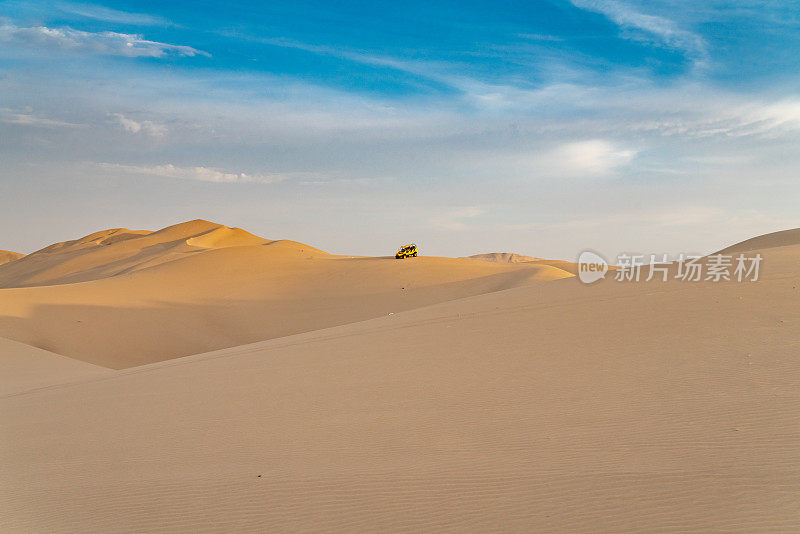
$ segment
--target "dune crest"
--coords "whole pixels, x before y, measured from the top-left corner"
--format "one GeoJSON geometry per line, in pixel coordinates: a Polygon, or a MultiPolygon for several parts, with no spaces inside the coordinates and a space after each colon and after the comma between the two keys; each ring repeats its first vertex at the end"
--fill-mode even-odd
{"type": "Polygon", "coordinates": [[[800,245],[800,228],[797,228],[765,234],[736,243],[719,251],[714,254],[728,254],[739,253],[757,250],[763,250],[787,246],[800,245]]]}
{"type": "Polygon", "coordinates": [[[272,242],[238,228],[230,228],[220,224],[198,219],[170,226],[157,231],[135,230],[120,228],[99,231],[78,239],[53,244],[29,255],[12,265],[0,266],[0,288],[53,285],[89,281],[124,274],[182,258],[189,254],[227,247],[264,245],[272,242]]]}
{"type": "Polygon", "coordinates": [[[4,250],[0,250],[0,265],[3,265],[7,263],[15,261],[25,256],[25,255],[20,253],[9,251],[4,250]]]}

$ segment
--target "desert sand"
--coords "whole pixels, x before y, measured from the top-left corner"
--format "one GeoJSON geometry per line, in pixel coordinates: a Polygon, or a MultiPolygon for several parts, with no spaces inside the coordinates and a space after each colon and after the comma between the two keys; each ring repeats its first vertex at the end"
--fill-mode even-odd
{"type": "Polygon", "coordinates": [[[0,265],[2,265],[9,262],[14,261],[24,256],[25,255],[20,253],[4,250],[0,250],[0,265]]]}
{"type": "Polygon", "coordinates": [[[198,220],[151,232],[117,229],[99,232],[74,241],[56,244],[0,267],[0,285],[3,289],[0,304],[0,336],[94,364],[119,369],[382,316],[440,302],[572,275],[564,270],[548,265],[524,267],[447,258],[421,257],[407,262],[388,257],[378,258],[334,256],[298,242],[262,239],[244,231],[198,220]]]}
{"type": "Polygon", "coordinates": [[[764,257],[758,282],[579,283],[573,263],[544,260],[517,262],[423,257],[407,259],[337,256],[291,241],[274,241],[206,221],[193,221],[154,232],[116,229],[57,244],[0,267],[0,406],[0,532],[272,532],[276,531],[797,532],[800,522],[800,230],[761,236],[726,249],[756,251],[764,257]]]}

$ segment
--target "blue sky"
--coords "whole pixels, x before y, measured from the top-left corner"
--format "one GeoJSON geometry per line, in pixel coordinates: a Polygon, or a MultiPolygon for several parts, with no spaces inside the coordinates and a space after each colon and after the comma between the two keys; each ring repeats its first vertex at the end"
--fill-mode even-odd
{"type": "Polygon", "coordinates": [[[586,247],[614,256],[620,252],[704,252],[760,233],[800,226],[796,202],[800,195],[800,96],[798,90],[800,5],[796,2],[707,2],[583,0],[508,2],[123,2],[87,3],[14,0],[0,3],[0,203],[4,233],[0,247],[28,252],[56,240],[72,238],[106,227],[157,228],[196,216],[246,228],[267,237],[301,240],[336,253],[390,254],[399,243],[416,240],[428,254],[459,255],[496,250],[572,259],[586,247]]]}

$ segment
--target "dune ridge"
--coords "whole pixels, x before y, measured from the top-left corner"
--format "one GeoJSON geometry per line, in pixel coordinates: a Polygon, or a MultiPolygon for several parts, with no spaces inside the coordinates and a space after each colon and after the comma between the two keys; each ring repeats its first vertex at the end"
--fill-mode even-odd
{"type": "Polygon", "coordinates": [[[742,241],[720,250],[714,254],[729,254],[747,252],[757,250],[763,250],[786,246],[791,246],[800,244],[800,228],[797,228],[766,234],[742,241]]]}
{"type": "Polygon", "coordinates": [[[23,257],[25,255],[20,253],[4,250],[0,250],[0,265],[15,261],[23,257]]]}
{"type": "Polygon", "coordinates": [[[155,232],[120,228],[100,231],[75,240],[57,243],[30,254],[13,264],[0,266],[0,288],[53,285],[88,281],[132,272],[182,258],[187,255],[212,249],[265,244],[271,242],[244,231],[199,219],[170,226],[155,232]]]}

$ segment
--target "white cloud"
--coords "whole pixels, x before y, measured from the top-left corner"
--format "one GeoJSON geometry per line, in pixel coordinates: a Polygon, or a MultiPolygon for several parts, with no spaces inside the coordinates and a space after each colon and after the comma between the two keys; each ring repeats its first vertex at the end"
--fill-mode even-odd
{"type": "Polygon", "coordinates": [[[318,55],[334,57],[370,66],[388,68],[425,78],[445,84],[450,85],[454,80],[442,72],[447,65],[430,61],[410,60],[360,51],[349,50],[338,47],[311,44],[285,38],[248,38],[251,40],[278,47],[300,50],[318,55]]]}
{"type": "Polygon", "coordinates": [[[131,57],[163,57],[167,55],[192,56],[200,55],[209,56],[207,53],[188,46],[163,43],[144,39],[142,35],[111,32],[87,32],[66,27],[62,28],[51,28],[43,26],[31,27],[22,27],[7,24],[0,26],[0,44],[47,50],[56,50],[131,57]]]}
{"type": "MultiPolygon", "coordinates": [[[[630,6],[614,0],[571,0],[572,4],[579,8],[595,12],[603,15],[623,29],[640,31],[650,36],[657,42],[665,46],[682,51],[697,64],[703,64],[707,59],[706,43],[699,35],[678,27],[675,22],[664,17],[642,13],[630,6]]],[[[641,36],[632,35],[632,37],[641,40],[641,36]]]]}
{"type": "MultiPolygon", "coordinates": [[[[466,65],[455,61],[439,61],[386,55],[334,46],[319,45],[286,38],[274,37],[267,38],[222,32],[227,37],[234,37],[278,47],[299,50],[321,56],[333,57],[363,65],[394,70],[450,89],[461,94],[460,101],[477,110],[493,112],[530,109],[542,106],[552,107],[568,103],[583,102],[588,93],[594,92],[596,79],[591,69],[585,67],[585,60],[577,60],[569,54],[548,51],[545,56],[540,48],[523,47],[525,52],[509,47],[490,47],[502,50],[505,60],[510,53],[517,61],[524,61],[536,66],[538,72],[536,80],[521,77],[507,78],[487,74],[483,76],[466,65]]],[[[622,75],[603,72],[603,83],[609,85],[629,84],[637,79],[629,72],[622,75]]],[[[558,37],[534,34],[517,34],[518,38],[531,42],[538,41],[556,41],[558,37]]],[[[455,104],[455,100],[449,99],[444,106],[455,104]]]]}
{"type": "MultiPolygon", "coordinates": [[[[723,138],[752,137],[771,139],[788,133],[800,131],[800,100],[792,98],[775,101],[759,100],[747,100],[720,93],[712,95],[706,94],[699,98],[685,95],[682,102],[676,94],[668,102],[650,102],[650,114],[659,119],[630,118],[628,125],[629,129],[644,132],[654,132],[666,136],[675,136],[689,138],[719,137],[723,138]]],[[[631,106],[632,99],[627,104],[631,106]]]]}
{"type": "Polygon", "coordinates": [[[150,136],[158,138],[163,137],[167,132],[167,128],[163,125],[157,124],[150,121],[136,121],[127,117],[122,114],[116,113],[114,116],[122,127],[128,132],[136,134],[141,132],[150,136]]]}
{"type": "Polygon", "coordinates": [[[596,139],[567,143],[559,146],[549,154],[544,156],[545,161],[555,168],[562,168],[567,174],[574,175],[578,174],[599,175],[607,174],[618,167],[626,165],[632,160],[636,153],[634,150],[619,148],[612,143],[601,139],[596,139]]]}
{"type": "Polygon", "coordinates": [[[66,127],[70,128],[83,126],[83,125],[42,117],[29,112],[25,113],[16,112],[7,108],[0,108],[0,122],[19,125],[52,128],[66,127]]]}
{"type": "Polygon", "coordinates": [[[400,58],[322,45],[315,45],[284,38],[249,38],[252,40],[273,46],[300,50],[317,55],[334,57],[369,66],[391,69],[434,82],[462,92],[469,103],[479,108],[492,108],[509,107],[510,92],[518,96],[526,91],[516,90],[506,85],[486,83],[455,71],[455,65],[444,62],[400,58]]]}
{"type": "Polygon", "coordinates": [[[480,167],[497,173],[522,175],[527,178],[548,179],[573,178],[594,178],[608,175],[630,163],[637,154],[635,150],[621,147],[610,141],[602,139],[592,139],[566,142],[547,149],[535,151],[527,150],[512,151],[508,150],[490,150],[477,154],[472,158],[466,158],[465,162],[468,167],[480,167]]]}
{"type": "Polygon", "coordinates": [[[800,130],[800,100],[785,100],[777,102],[752,105],[738,111],[739,124],[729,130],[728,134],[737,136],[754,135],[759,135],[767,137],[772,137],[783,131],[800,130]]]}
{"type": "Polygon", "coordinates": [[[269,184],[276,183],[291,179],[306,179],[323,176],[317,173],[269,173],[249,174],[242,172],[233,172],[216,168],[203,166],[181,167],[169,164],[150,166],[141,166],[104,163],[97,163],[96,166],[108,170],[119,171],[132,174],[140,174],[170,178],[218,183],[248,183],[269,184]]]}

